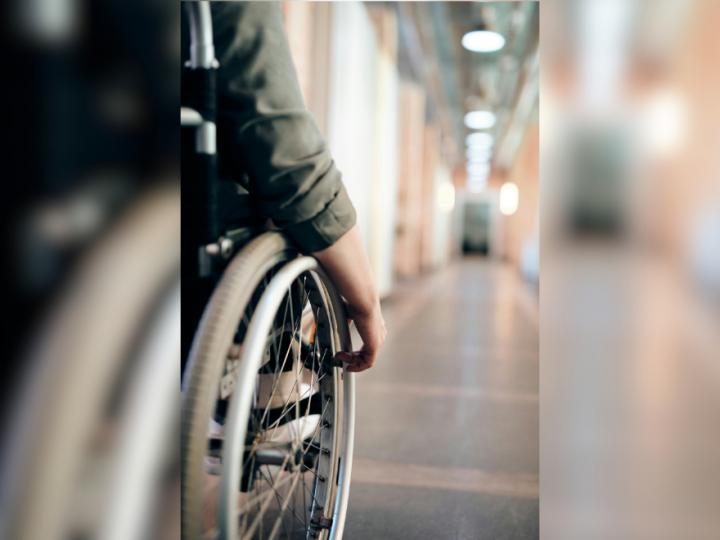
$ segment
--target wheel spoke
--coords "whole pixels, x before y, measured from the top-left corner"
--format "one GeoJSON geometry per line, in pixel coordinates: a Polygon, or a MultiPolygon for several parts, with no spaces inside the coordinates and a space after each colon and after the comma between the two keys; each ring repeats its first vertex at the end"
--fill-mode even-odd
{"type": "MultiPolygon", "coordinates": [[[[243,538],[251,538],[257,529],[267,509],[272,501],[272,497],[268,497],[261,505],[258,514],[251,525],[247,530],[243,538]]],[[[280,469],[278,476],[284,472],[286,472],[284,468],[291,454],[288,454],[280,469]]],[[[273,484],[278,482],[271,482],[270,484],[273,491],[267,493],[271,494],[274,493],[279,497],[276,487],[273,484]]]]}
{"type": "MultiPolygon", "coordinates": [[[[287,497],[283,501],[282,505],[280,509],[280,514],[276,521],[270,534],[269,539],[270,540],[274,539],[279,529],[280,525],[284,520],[284,516],[290,502],[294,494],[294,491],[302,474],[298,471],[295,475],[287,497]]],[[[297,515],[291,507],[291,511],[297,518],[297,515]]]]}
{"type": "MultiPolygon", "coordinates": [[[[241,513],[245,512],[249,509],[254,505],[264,503],[266,498],[273,495],[273,491],[267,491],[267,492],[256,495],[243,504],[242,506],[238,508],[238,512],[241,513]]],[[[287,483],[293,476],[285,475],[284,479],[275,483],[275,489],[279,489],[279,488],[287,483]]]]}
{"type": "MultiPolygon", "coordinates": [[[[330,439],[324,430],[334,430],[331,410],[335,405],[333,369],[327,369],[326,360],[332,350],[333,326],[328,327],[330,311],[310,274],[304,273],[288,288],[282,301],[278,306],[273,327],[268,336],[264,359],[257,375],[250,413],[248,439],[244,449],[241,484],[249,497],[236,507],[240,538],[306,538],[311,530],[314,512],[325,506],[332,491],[331,480],[337,458],[331,454],[332,449],[324,447],[330,439]]],[[[243,314],[241,324],[246,325],[248,313],[243,314]]]]}
{"type": "MultiPolygon", "coordinates": [[[[290,351],[292,348],[292,343],[290,343],[287,351],[284,356],[282,364],[279,369],[276,373],[282,373],[287,361],[290,351]]],[[[270,397],[268,402],[271,402],[278,385],[280,379],[276,376],[271,392],[270,397]]],[[[269,408],[266,409],[259,423],[261,427],[268,413],[269,408]]],[[[286,304],[286,309],[281,328],[284,330],[288,307],[286,304]]],[[[281,338],[283,334],[281,331],[280,336],[281,338]]],[[[287,302],[288,305],[292,302],[287,302]]],[[[276,353],[277,351],[277,345],[276,347],[276,353]]]]}

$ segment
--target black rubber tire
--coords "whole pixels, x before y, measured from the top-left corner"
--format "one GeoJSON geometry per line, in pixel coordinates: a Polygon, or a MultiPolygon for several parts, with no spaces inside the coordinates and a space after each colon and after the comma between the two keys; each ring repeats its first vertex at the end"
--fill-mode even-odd
{"type": "Polygon", "coordinates": [[[207,450],[207,437],[208,423],[213,413],[226,356],[242,316],[255,291],[269,271],[279,264],[298,255],[282,234],[268,231],[254,239],[235,256],[225,271],[206,307],[194,337],[183,379],[181,441],[181,513],[182,539],[187,540],[196,540],[202,536],[204,481],[204,460],[207,450]]]}

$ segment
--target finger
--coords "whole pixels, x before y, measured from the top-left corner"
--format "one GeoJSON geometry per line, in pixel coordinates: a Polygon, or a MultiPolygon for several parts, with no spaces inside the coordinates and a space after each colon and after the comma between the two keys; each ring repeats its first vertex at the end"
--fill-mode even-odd
{"type": "Polygon", "coordinates": [[[358,353],[341,351],[341,352],[336,353],[334,359],[336,363],[340,362],[344,364],[346,367],[350,365],[355,365],[363,362],[362,355],[358,353]]]}
{"type": "Polygon", "coordinates": [[[354,358],[353,353],[349,352],[342,351],[335,353],[334,359],[337,361],[351,363],[355,361],[354,358]]]}
{"type": "Polygon", "coordinates": [[[348,365],[346,368],[346,371],[352,373],[359,373],[367,370],[371,368],[373,366],[372,365],[366,362],[365,363],[359,364],[348,365]]]}
{"type": "Polygon", "coordinates": [[[349,373],[360,373],[370,368],[366,366],[365,366],[349,366],[344,370],[349,373]]]}
{"type": "Polygon", "coordinates": [[[347,371],[352,372],[361,372],[371,368],[375,364],[376,355],[365,352],[361,352],[359,355],[359,360],[347,366],[347,371]]]}

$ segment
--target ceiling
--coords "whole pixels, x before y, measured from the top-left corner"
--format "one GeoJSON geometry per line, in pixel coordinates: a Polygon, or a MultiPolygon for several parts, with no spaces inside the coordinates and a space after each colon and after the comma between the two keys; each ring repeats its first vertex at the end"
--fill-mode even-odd
{"type": "Polygon", "coordinates": [[[463,118],[466,112],[479,109],[490,110],[496,114],[496,126],[488,131],[494,135],[496,143],[492,162],[495,167],[505,168],[509,167],[520,144],[525,127],[537,118],[538,57],[537,53],[539,2],[521,2],[399,2],[393,5],[398,10],[400,33],[399,63],[402,75],[412,78],[425,85],[428,95],[428,116],[440,125],[444,138],[443,150],[447,160],[456,165],[464,164],[465,137],[469,131],[464,125],[463,118]],[[461,45],[462,36],[468,31],[475,29],[482,20],[491,29],[503,35],[507,41],[500,51],[492,53],[479,53],[466,50],[461,45]]]}

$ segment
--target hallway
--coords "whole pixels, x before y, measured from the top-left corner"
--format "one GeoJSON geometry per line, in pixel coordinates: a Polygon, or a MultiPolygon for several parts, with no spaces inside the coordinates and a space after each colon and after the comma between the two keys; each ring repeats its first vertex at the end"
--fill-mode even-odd
{"type": "Polygon", "coordinates": [[[389,334],[381,358],[373,369],[357,377],[357,414],[355,460],[346,535],[350,540],[381,539],[494,539],[537,538],[538,530],[538,338],[536,298],[511,267],[481,258],[465,258],[434,274],[400,286],[383,305],[389,334]]]}

